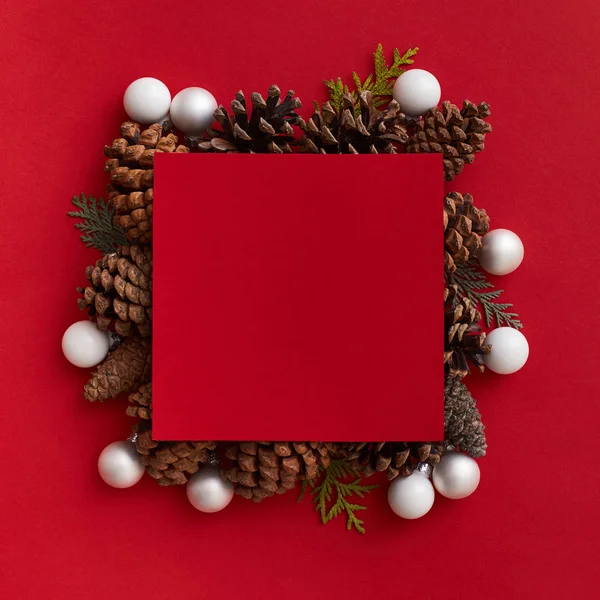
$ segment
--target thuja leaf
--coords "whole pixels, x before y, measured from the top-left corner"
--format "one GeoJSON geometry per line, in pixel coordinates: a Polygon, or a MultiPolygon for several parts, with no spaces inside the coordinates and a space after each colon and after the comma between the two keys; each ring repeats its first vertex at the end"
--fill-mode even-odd
{"type": "MultiPolygon", "coordinates": [[[[392,94],[393,85],[396,79],[405,71],[403,67],[414,63],[413,57],[417,54],[419,47],[411,48],[401,54],[398,48],[394,48],[392,64],[388,63],[385,57],[382,44],[378,44],[377,48],[373,55],[374,59],[374,72],[369,74],[363,81],[355,70],[352,74],[355,89],[351,90],[348,85],[344,84],[341,78],[333,79],[324,81],[329,93],[329,101],[336,112],[340,113],[344,94],[350,94],[356,102],[358,92],[367,90],[373,94],[373,102],[375,107],[382,106],[392,94]]],[[[359,109],[357,102],[355,111],[359,109]]]]}
{"type": "Polygon", "coordinates": [[[366,510],[365,506],[348,500],[354,496],[361,498],[377,487],[377,485],[362,485],[360,473],[346,462],[339,460],[333,460],[327,468],[320,467],[321,483],[311,482],[303,482],[301,497],[303,496],[308,486],[312,487],[310,494],[315,505],[315,511],[319,512],[323,525],[345,512],[347,516],[347,529],[350,530],[354,527],[359,533],[365,533],[364,521],[358,518],[355,513],[359,511],[366,510]],[[355,479],[347,481],[351,476],[355,479]]]}
{"type": "Polygon", "coordinates": [[[504,290],[495,289],[488,280],[485,274],[477,264],[471,261],[465,265],[461,266],[448,278],[451,285],[456,285],[459,297],[466,297],[475,305],[482,305],[486,324],[489,328],[495,322],[498,327],[507,326],[520,330],[523,326],[516,313],[511,311],[512,304],[498,301],[504,290]]]}
{"type": "Polygon", "coordinates": [[[74,225],[81,233],[81,239],[86,246],[95,248],[104,254],[113,252],[117,246],[127,244],[127,239],[124,229],[114,224],[114,210],[102,199],[98,200],[91,196],[87,197],[82,194],[72,198],[72,204],[80,210],[67,212],[69,216],[82,220],[74,225]]]}

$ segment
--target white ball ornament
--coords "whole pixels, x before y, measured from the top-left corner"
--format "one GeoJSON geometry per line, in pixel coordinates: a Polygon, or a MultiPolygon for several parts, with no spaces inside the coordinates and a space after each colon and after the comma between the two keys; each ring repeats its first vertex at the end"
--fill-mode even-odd
{"type": "Polygon", "coordinates": [[[191,477],[186,485],[186,492],[188,499],[194,508],[205,513],[212,513],[220,511],[227,507],[231,501],[234,495],[234,487],[232,483],[221,478],[218,467],[208,466],[202,469],[191,477]]]}
{"type": "Polygon", "coordinates": [[[179,92],[172,100],[170,108],[170,117],[175,127],[188,136],[193,136],[201,134],[213,123],[214,119],[213,113],[217,108],[217,103],[213,95],[205,89],[198,87],[189,87],[179,92]]]}
{"type": "Polygon", "coordinates": [[[430,510],[433,505],[435,496],[433,486],[427,475],[420,472],[416,471],[408,477],[397,477],[390,485],[388,489],[388,502],[390,507],[395,514],[406,519],[416,519],[422,517],[430,510]]]}
{"type": "Polygon", "coordinates": [[[483,238],[482,247],[479,257],[479,261],[483,269],[493,275],[506,275],[516,270],[520,265],[524,257],[524,247],[522,242],[518,236],[510,230],[504,229],[496,229],[486,234],[483,238]]]}
{"type": "Polygon", "coordinates": [[[109,333],[98,329],[95,324],[90,321],[80,321],[71,325],[65,332],[62,339],[62,351],[67,360],[76,366],[84,368],[89,368],[101,363],[108,354],[110,343],[110,337],[109,333]]]}
{"type": "Polygon", "coordinates": [[[446,498],[455,499],[460,499],[465,498],[470,495],[477,489],[480,479],[480,470],[476,461],[471,457],[466,454],[457,452],[450,452],[444,454],[438,464],[434,467],[432,477],[434,486],[438,492],[446,498]]]}
{"type": "Polygon", "coordinates": [[[510,327],[500,327],[491,331],[486,338],[486,344],[491,344],[492,348],[490,353],[484,356],[485,365],[492,371],[499,374],[511,374],[516,372],[522,368],[526,363],[529,355],[529,346],[527,340],[523,334],[519,331],[510,327]]]}
{"type": "Polygon", "coordinates": [[[103,481],[112,487],[117,488],[127,488],[131,487],[140,481],[145,471],[144,467],[141,463],[135,445],[129,441],[119,441],[110,444],[104,448],[99,457],[98,462],[98,471],[103,481]]]}
{"type": "Polygon", "coordinates": [[[396,80],[393,87],[393,97],[399,104],[402,111],[408,116],[417,117],[424,114],[432,108],[438,105],[441,97],[441,87],[436,77],[428,71],[420,69],[410,69],[399,76],[396,80]]]}
{"type": "Polygon", "coordinates": [[[144,124],[151,124],[156,122],[160,122],[167,116],[171,102],[171,95],[169,90],[165,84],[159,80],[151,77],[143,77],[132,82],[126,89],[123,100],[124,108],[129,117],[134,121],[144,124]]]}

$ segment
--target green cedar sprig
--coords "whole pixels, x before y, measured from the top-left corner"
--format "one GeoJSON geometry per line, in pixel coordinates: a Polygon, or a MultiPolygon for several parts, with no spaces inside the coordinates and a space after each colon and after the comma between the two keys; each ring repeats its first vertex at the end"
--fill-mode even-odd
{"type": "Polygon", "coordinates": [[[113,222],[114,214],[114,209],[107,204],[103,199],[98,200],[91,196],[87,197],[83,194],[72,197],[72,204],[80,210],[67,212],[69,216],[82,220],[74,225],[81,233],[81,239],[87,247],[93,247],[105,254],[113,252],[117,246],[127,244],[127,238],[124,230],[113,222]]]}
{"type": "Polygon", "coordinates": [[[302,491],[298,501],[302,499],[308,485],[312,488],[310,492],[315,506],[315,511],[319,512],[324,525],[344,512],[347,516],[347,530],[354,528],[361,534],[365,534],[364,521],[357,517],[356,512],[366,510],[366,506],[349,501],[352,496],[362,498],[378,486],[374,485],[361,485],[361,474],[346,462],[341,460],[333,460],[327,468],[320,467],[320,471],[323,476],[321,481],[317,486],[316,481],[308,482],[303,482],[302,491]],[[351,481],[346,481],[352,477],[356,478],[351,481]]]}
{"type": "Polygon", "coordinates": [[[403,55],[396,47],[393,51],[393,63],[389,65],[384,55],[382,44],[378,44],[377,48],[374,54],[374,73],[369,74],[363,82],[355,70],[352,75],[356,90],[351,90],[340,78],[323,81],[328,89],[331,106],[339,113],[341,109],[344,94],[349,94],[356,100],[358,92],[369,90],[373,95],[373,103],[376,108],[385,104],[388,98],[392,96],[392,90],[395,80],[406,70],[401,67],[415,63],[412,57],[416,55],[419,49],[418,47],[408,49],[403,55]]]}
{"type": "Polygon", "coordinates": [[[523,324],[519,319],[517,314],[509,311],[514,305],[497,301],[504,291],[496,289],[487,279],[486,275],[477,264],[472,261],[460,267],[449,277],[449,284],[457,286],[458,296],[462,298],[466,297],[475,305],[479,305],[483,307],[486,325],[490,327],[494,321],[499,328],[504,325],[518,329],[523,328],[523,324]]]}

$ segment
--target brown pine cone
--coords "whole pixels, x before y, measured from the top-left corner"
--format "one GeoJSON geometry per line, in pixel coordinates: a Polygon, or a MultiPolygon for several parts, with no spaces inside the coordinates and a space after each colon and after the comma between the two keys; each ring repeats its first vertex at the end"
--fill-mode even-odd
{"type": "Polygon", "coordinates": [[[281,92],[277,85],[271,85],[266,101],[260,93],[254,92],[251,96],[252,111],[249,117],[245,96],[241,90],[237,93],[235,99],[231,102],[232,116],[222,105],[215,111],[214,116],[222,129],[210,128],[203,139],[191,148],[203,152],[264,153],[276,153],[291,152],[290,144],[295,143],[293,125],[297,124],[299,118],[295,110],[301,106],[300,100],[294,96],[294,90],[288,91],[286,97],[280,102],[281,92]]]}
{"type": "Polygon", "coordinates": [[[116,396],[124,392],[131,392],[142,384],[150,381],[151,373],[151,344],[149,340],[135,337],[128,337],[116,349],[109,353],[106,359],[97,366],[92,376],[84,386],[84,397],[89,401],[103,400],[116,396]]]}
{"type": "Polygon", "coordinates": [[[336,457],[342,458],[348,461],[351,466],[360,471],[365,476],[369,476],[376,472],[385,472],[389,480],[395,479],[398,475],[407,476],[412,473],[417,463],[426,462],[433,467],[438,463],[444,451],[444,444],[433,442],[366,442],[356,443],[352,442],[340,445],[336,457]]]}
{"type": "Polygon", "coordinates": [[[152,420],[152,384],[150,381],[149,383],[141,385],[137,391],[129,395],[129,405],[126,409],[126,415],[146,420],[152,420]]]}
{"type": "Polygon", "coordinates": [[[77,299],[80,310],[87,309],[90,317],[101,330],[113,329],[121,336],[136,334],[146,337],[151,335],[152,250],[148,247],[130,246],[120,246],[115,252],[105,255],[94,264],[86,267],[86,276],[91,284],[85,288],[77,288],[84,297],[77,299]]]}
{"type": "Polygon", "coordinates": [[[475,308],[467,298],[459,299],[457,295],[457,286],[453,285],[446,288],[444,292],[445,345],[444,350],[444,364],[447,373],[460,379],[469,373],[469,362],[473,363],[480,371],[484,371],[485,367],[483,356],[491,352],[491,346],[485,344],[486,334],[481,330],[479,323],[482,317],[480,312],[475,308]]]}
{"type": "Polygon", "coordinates": [[[233,462],[231,466],[222,470],[222,476],[236,485],[235,492],[245,498],[258,502],[277,493],[281,494],[294,487],[297,480],[311,480],[317,478],[319,466],[327,467],[330,462],[330,454],[334,448],[333,444],[310,442],[233,442],[225,448],[225,457],[233,462]]]}
{"type": "Polygon", "coordinates": [[[189,477],[198,471],[201,464],[207,463],[212,455],[210,451],[216,449],[216,443],[208,441],[201,442],[179,441],[156,441],[152,439],[151,422],[144,420],[134,426],[133,430],[135,443],[141,462],[146,468],[147,473],[162,486],[183,485],[188,481],[189,477]]]}
{"type": "Polygon", "coordinates": [[[476,153],[484,150],[484,142],[486,134],[492,131],[491,124],[484,120],[491,114],[489,105],[484,102],[477,105],[465,99],[462,110],[455,105],[447,101],[443,103],[441,110],[436,107],[427,112],[422,119],[416,122],[414,130],[408,142],[407,153],[442,153],[444,157],[444,169],[446,181],[450,181],[464,169],[465,164],[472,164],[476,153]]]}
{"type": "Polygon", "coordinates": [[[299,143],[305,152],[331,154],[396,153],[398,147],[406,142],[408,138],[405,117],[396,101],[392,100],[385,110],[381,111],[374,107],[372,94],[369,90],[359,93],[359,112],[355,113],[355,102],[351,95],[345,94],[340,115],[335,111],[329,102],[324,103],[321,109],[317,109],[308,122],[300,119],[299,124],[304,133],[299,143]]]}
{"type": "Polygon", "coordinates": [[[458,378],[447,376],[445,382],[445,435],[447,442],[459,448],[474,457],[485,457],[487,445],[485,434],[485,427],[481,421],[481,416],[477,408],[475,401],[464,384],[458,378]]]}
{"type": "Polygon", "coordinates": [[[445,270],[447,274],[451,274],[456,270],[456,266],[466,264],[469,259],[477,257],[482,246],[482,238],[489,230],[489,218],[485,210],[477,209],[473,204],[473,197],[469,194],[461,194],[457,192],[451,192],[444,199],[444,242],[445,270]]]}
{"type": "Polygon", "coordinates": [[[154,124],[142,132],[138,123],[128,121],[121,124],[121,137],[114,140],[111,146],[105,146],[104,153],[108,159],[105,163],[105,170],[110,174],[110,183],[107,187],[108,199],[115,211],[114,223],[124,228],[130,241],[137,244],[144,244],[152,242],[153,176],[153,161],[156,152],[189,152],[188,148],[177,144],[177,138],[173,133],[164,134],[161,124],[154,124]]]}

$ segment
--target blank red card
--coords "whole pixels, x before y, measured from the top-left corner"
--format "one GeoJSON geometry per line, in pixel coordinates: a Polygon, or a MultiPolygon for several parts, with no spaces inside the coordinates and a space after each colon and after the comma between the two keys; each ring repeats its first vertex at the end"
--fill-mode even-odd
{"type": "Polygon", "coordinates": [[[434,155],[155,155],[153,326],[153,432],[156,439],[220,440],[237,439],[348,441],[385,440],[435,440],[443,438],[443,257],[439,241],[442,222],[443,177],[441,157],[434,155]]]}

